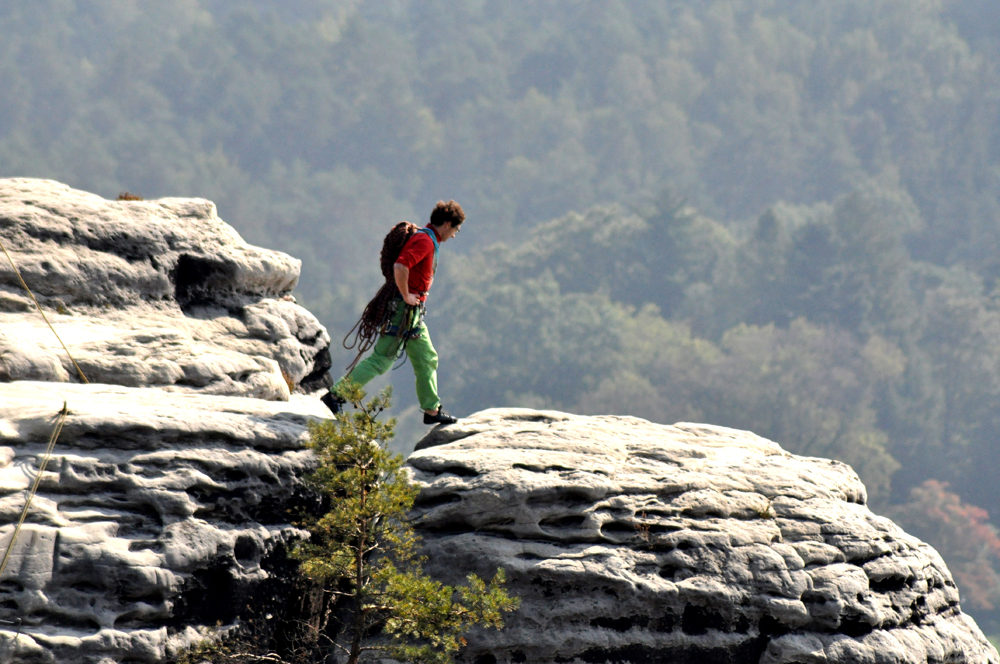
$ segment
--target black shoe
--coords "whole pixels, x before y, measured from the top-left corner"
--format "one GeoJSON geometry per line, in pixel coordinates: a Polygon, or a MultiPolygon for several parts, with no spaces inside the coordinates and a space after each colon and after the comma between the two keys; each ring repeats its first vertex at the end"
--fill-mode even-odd
{"type": "Polygon", "coordinates": [[[438,412],[434,415],[424,412],[423,423],[429,425],[434,424],[452,424],[457,423],[458,419],[444,412],[442,408],[439,407],[438,412]]]}
{"type": "Polygon", "coordinates": [[[329,409],[334,415],[338,414],[346,403],[346,400],[332,392],[329,392],[320,399],[329,409]]]}

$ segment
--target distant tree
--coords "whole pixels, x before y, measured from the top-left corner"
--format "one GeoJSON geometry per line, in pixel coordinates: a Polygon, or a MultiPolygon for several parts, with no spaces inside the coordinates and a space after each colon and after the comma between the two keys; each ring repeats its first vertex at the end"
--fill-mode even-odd
{"type": "Polygon", "coordinates": [[[443,336],[447,340],[439,346],[448,356],[449,372],[444,392],[454,396],[457,409],[473,409],[505,405],[569,408],[605,374],[611,371],[620,354],[620,327],[628,308],[612,301],[603,293],[562,292],[559,283],[549,270],[535,278],[512,279],[508,276],[490,280],[491,267],[478,260],[469,260],[455,277],[441,310],[449,324],[443,336]]]}
{"type": "Polygon", "coordinates": [[[989,514],[982,508],[963,502],[958,494],[948,491],[948,483],[935,480],[928,480],[912,490],[909,502],[890,510],[890,515],[909,532],[919,537],[935,547],[945,560],[957,583],[963,600],[974,609],[993,610],[1000,597],[1000,575],[997,571],[1000,560],[1000,537],[996,528],[989,523],[989,514]]]}
{"type": "Polygon", "coordinates": [[[363,390],[354,384],[340,393],[358,410],[310,426],[311,443],[320,464],[308,482],[331,501],[329,511],[307,524],[311,537],[294,551],[306,576],[325,584],[327,592],[336,597],[338,635],[330,640],[329,646],[346,655],[348,664],[356,664],[364,651],[376,651],[407,662],[448,663],[464,643],[463,634],[475,624],[502,628],[503,614],[517,608],[519,601],[504,590],[505,574],[501,568],[489,583],[470,573],[467,585],[455,588],[436,582],[421,571],[422,558],[417,554],[418,540],[406,517],[418,492],[403,469],[403,456],[388,451],[385,446],[393,435],[394,419],[381,423],[377,418],[389,405],[390,389],[365,402],[363,390]]]}
{"type": "Polygon", "coordinates": [[[919,348],[926,356],[932,378],[940,393],[939,406],[940,431],[938,440],[920,450],[922,458],[914,459],[924,477],[930,475],[961,483],[963,496],[996,514],[1000,506],[1000,499],[997,495],[993,471],[1000,462],[996,441],[1000,431],[1000,313],[995,302],[983,294],[977,277],[962,270],[955,269],[941,275],[951,281],[924,292],[921,308],[924,322],[919,348]]]}
{"type": "Polygon", "coordinates": [[[912,265],[904,242],[907,234],[919,229],[920,215],[907,195],[891,187],[870,183],[828,204],[809,206],[779,205],[767,210],[758,219],[748,240],[739,246],[736,262],[739,268],[714,286],[721,301],[732,305],[741,321],[761,325],[771,322],[783,326],[802,316],[815,323],[832,324],[863,336],[874,333],[900,336],[914,327],[916,305],[908,282],[912,265]]]}

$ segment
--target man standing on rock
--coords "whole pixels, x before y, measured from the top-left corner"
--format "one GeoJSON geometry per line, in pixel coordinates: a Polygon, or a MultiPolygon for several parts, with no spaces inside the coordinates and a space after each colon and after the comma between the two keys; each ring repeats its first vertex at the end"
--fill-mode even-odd
{"type": "Polygon", "coordinates": [[[346,401],[338,392],[345,380],[350,379],[362,386],[388,371],[405,351],[415,372],[417,399],[424,412],[424,424],[453,424],[458,419],[443,412],[437,390],[437,375],[438,357],[424,322],[425,303],[437,266],[439,245],[455,237],[465,219],[465,213],[457,202],[451,200],[447,202],[439,201],[430,216],[430,222],[426,227],[413,232],[414,226],[404,223],[398,224],[386,238],[382,253],[382,270],[388,281],[368,306],[358,323],[354,344],[361,341],[362,354],[366,346],[365,340],[375,341],[373,352],[349,371],[321,400],[334,414],[339,413],[346,401]],[[393,248],[397,238],[406,238],[400,250],[393,248]]]}

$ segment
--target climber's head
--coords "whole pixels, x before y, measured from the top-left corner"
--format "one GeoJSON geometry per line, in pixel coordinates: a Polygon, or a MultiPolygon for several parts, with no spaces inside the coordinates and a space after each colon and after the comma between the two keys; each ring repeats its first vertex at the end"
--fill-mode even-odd
{"type": "Polygon", "coordinates": [[[441,242],[445,242],[459,233],[460,227],[465,219],[465,214],[460,204],[453,200],[446,201],[439,201],[430,215],[430,222],[441,242]]]}

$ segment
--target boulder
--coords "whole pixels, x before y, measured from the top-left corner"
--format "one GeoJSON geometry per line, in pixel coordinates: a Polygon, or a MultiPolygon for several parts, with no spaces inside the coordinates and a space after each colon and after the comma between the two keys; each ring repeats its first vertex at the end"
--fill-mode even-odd
{"type": "Polygon", "coordinates": [[[72,664],[161,662],[202,639],[216,626],[231,627],[256,591],[276,582],[271,563],[301,531],[292,525],[296,507],[306,504],[301,481],[315,461],[305,447],[308,421],[330,414],[310,392],[328,384],[329,337],[321,324],[290,295],[299,275],[300,261],[281,253],[249,246],[205,200],[109,201],[49,180],[0,179],[0,239],[90,383],[84,385],[72,361],[37,311],[5,256],[0,255],[0,554],[11,552],[0,578],[0,661],[72,664]],[[65,403],[69,412],[14,546],[12,535],[65,403]]]}
{"type": "Polygon", "coordinates": [[[472,572],[488,579],[499,567],[507,571],[510,591],[521,598],[522,608],[509,616],[505,630],[478,630],[470,635],[461,661],[477,663],[750,663],[759,664],[1000,662],[1000,658],[971,618],[961,612],[958,590],[940,556],[929,546],[867,509],[865,489],[856,474],[842,462],[793,455],[753,433],[697,424],[660,425],[629,417],[588,417],[520,409],[494,409],[432,431],[406,462],[421,489],[413,515],[428,557],[427,572],[456,585],[472,572]]]}
{"type": "MultiPolygon", "coordinates": [[[[170,198],[151,201],[110,201],[51,180],[0,179],[0,238],[56,330],[90,381],[134,387],[153,386],[172,391],[286,400],[292,390],[309,391],[329,385],[329,334],[310,312],[296,304],[291,292],[298,280],[301,262],[285,254],[248,245],[231,226],[219,219],[214,204],[207,200],[170,198]]],[[[32,380],[64,382],[81,379],[62,347],[35,308],[5,256],[0,259],[0,381],[32,380]]]]}

